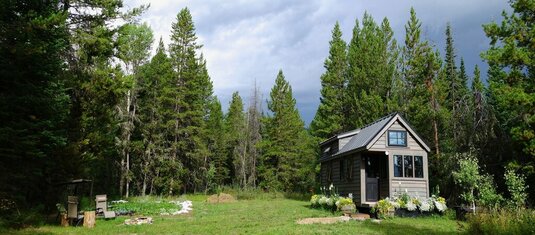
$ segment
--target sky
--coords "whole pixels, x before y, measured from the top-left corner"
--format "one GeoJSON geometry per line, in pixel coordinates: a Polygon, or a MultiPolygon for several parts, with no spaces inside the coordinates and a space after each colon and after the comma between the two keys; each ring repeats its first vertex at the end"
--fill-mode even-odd
{"type": "Polygon", "coordinates": [[[422,23],[423,38],[429,40],[444,56],[445,40],[445,29],[448,22],[451,23],[458,64],[461,57],[464,58],[467,72],[471,77],[475,64],[479,65],[482,70],[482,77],[486,77],[487,65],[480,57],[480,53],[489,48],[489,42],[482,29],[482,25],[493,21],[500,22],[502,18],[501,11],[510,9],[506,0],[409,0],[402,1],[386,0],[344,0],[340,1],[322,0],[235,0],[231,1],[219,0],[124,0],[125,8],[137,7],[141,4],[150,4],[150,8],[140,18],[140,22],[147,22],[154,32],[155,44],[162,38],[167,46],[170,42],[171,26],[180,10],[186,7],[191,11],[199,43],[203,45],[201,51],[207,60],[208,71],[214,86],[214,92],[221,101],[224,111],[228,108],[232,93],[237,90],[247,103],[256,82],[265,100],[266,100],[280,68],[292,87],[299,111],[307,126],[313,119],[319,103],[321,86],[320,77],[325,71],[323,64],[328,55],[331,32],[336,22],[340,23],[344,40],[349,43],[356,18],[362,21],[363,14],[367,11],[379,24],[384,17],[388,18],[398,44],[403,44],[405,32],[404,26],[409,19],[411,5],[422,23]]]}

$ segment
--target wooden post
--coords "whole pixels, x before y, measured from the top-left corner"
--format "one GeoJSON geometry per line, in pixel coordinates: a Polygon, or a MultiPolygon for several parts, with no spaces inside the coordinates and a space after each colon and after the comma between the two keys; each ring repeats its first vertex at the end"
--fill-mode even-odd
{"type": "Polygon", "coordinates": [[[95,225],[95,211],[88,211],[84,212],[84,221],[83,226],[89,228],[93,228],[95,225]]]}

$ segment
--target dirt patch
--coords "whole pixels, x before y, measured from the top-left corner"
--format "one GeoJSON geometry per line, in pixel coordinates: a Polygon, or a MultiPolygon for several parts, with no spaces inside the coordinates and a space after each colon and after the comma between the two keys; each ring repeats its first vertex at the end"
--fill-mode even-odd
{"type": "Polygon", "coordinates": [[[236,200],[232,195],[223,193],[218,194],[214,194],[209,197],[208,196],[207,202],[212,203],[222,203],[235,202],[236,200]]]}
{"type": "Polygon", "coordinates": [[[331,224],[341,222],[345,222],[350,220],[350,217],[342,216],[338,217],[333,217],[313,218],[308,218],[302,219],[297,221],[297,224],[314,224],[318,223],[323,224],[331,224]]]}

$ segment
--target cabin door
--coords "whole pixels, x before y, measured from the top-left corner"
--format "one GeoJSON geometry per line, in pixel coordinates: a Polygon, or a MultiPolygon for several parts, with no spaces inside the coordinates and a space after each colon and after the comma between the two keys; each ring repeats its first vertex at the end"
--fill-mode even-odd
{"type": "Polygon", "coordinates": [[[379,197],[379,174],[380,164],[379,157],[371,156],[366,156],[365,159],[365,163],[366,169],[365,167],[366,177],[366,201],[370,202],[374,202],[378,201],[379,197]]]}

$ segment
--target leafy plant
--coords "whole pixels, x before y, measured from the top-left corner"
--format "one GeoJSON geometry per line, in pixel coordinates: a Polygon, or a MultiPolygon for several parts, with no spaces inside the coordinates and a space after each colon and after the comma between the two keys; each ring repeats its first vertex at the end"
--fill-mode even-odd
{"type": "Polygon", "coordinates": [[[351,198],[341,197],[335,203],[338,210],[343,210],[341,209],[347,206],[351,206],[353,208],[350,210],[354,211],[356,208],[354,203],[352,199],[351,198]]]}
{"type": "Polygon", "coordinates": [[[380,200],[379,200],[374,208],[374,212],[377,212],[379,218],[386,218],[390,217],[390,216],[389,212],[394,210],[395,209],[394,207],[388,198],[380,200]]]}
{"type": "Polygon", "coordinates": [[[535,211],[524,209],[517,210],[503,209],[499,209],[492,213],[480,213],[476,215],[470,215],[467,217],[468,225],[468,234],[534,234],[535,232],[535,215],[535,211]]]}
{"type": "Polygon", "coordinates": [[[513,207],[517,208],[521,208],[525,206],[525,204],[527,197],[526,189],[529,187],[525,185],[525,177],[521,175],[517,175],[512,169],[507,169],[504,176],[508,190],[511,196],[511,200],[510,205],[513,207]]]}
{"type": "Polygon", "coordinates": [[[453,177],[456,184],[461,187],[463,191],[460,196],[466,203],[471,204],[472,210],[475,214],[475,191],[480,181],[481,177],[479,173],[479,167],[477,159],[471,155],[463,154],[460,159],[458,163],[458,169],[453,172],[453,177]]]}
{"type": "Polygon", "coordinates": [[[479,186],[479,199],[478,201],[481,205],[494,210],[497,209],[503,200],[503,199],[502,195],[498,194],[496,191],[496,186],[495,188],[493,177],[490,175],[486,174],[481,177],[481,180],[479,186]]]}

